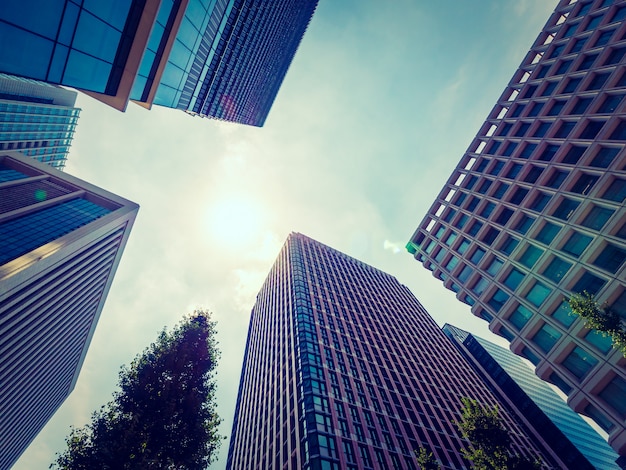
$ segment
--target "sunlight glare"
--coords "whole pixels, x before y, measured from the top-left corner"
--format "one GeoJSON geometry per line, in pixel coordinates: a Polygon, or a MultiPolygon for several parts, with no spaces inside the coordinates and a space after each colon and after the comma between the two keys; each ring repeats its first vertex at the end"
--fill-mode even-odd
{"type": "Polygon", "coordinates": [[[257,236],[261,228],[261,211],[257,204],[248,199],[235,197],[230,197],[216,202],[211,208],[209,212],[208,225],[210,233],[220,242],[227,245],[238,246],[257,236]]]}

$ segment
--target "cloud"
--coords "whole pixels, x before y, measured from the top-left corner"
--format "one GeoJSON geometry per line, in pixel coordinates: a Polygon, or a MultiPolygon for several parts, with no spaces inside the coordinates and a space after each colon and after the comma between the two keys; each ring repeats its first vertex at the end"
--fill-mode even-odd
{"type": "Polygon", "coordinates": [[[390,251],[394,254],[402,253],[403,249],[404,244],[400,243],[392,242],[386,239],[385,239],[383,243],[383,249],[386,250],[390,251]]]}

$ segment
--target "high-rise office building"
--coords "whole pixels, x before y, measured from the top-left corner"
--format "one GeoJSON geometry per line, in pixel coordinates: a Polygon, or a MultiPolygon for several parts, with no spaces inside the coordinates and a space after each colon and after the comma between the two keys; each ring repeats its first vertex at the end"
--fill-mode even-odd
{"type": "Polygon", "coordinates": [[[501,403],[508,405],[509,410],[531,427],[568,463],[568,467],[579,469],[586,468],[608,470],[621,468],[616,462],[620,457],[595,430],[576,413],[568,407],[564,400],[545,382],[537,377],[529,364],[509,350],[454,326],[447,324],[442,329],[499,398],[501,403]]]}
{"type": "Polygon", "coordinates": [[[148,108],[153,104],[184,110],[195,115],[259,126],[263,124],[319,0],[117,0],[112,2],[65,0],[9,0],[0,5],[0,71],[21,76],[77,88],[120,110],[124,110],[131,99],[148,108]]]}
{"type": "Polygon", "coordinates": [[[17,150],[26,155],[61,170],[64,168],[76,125],[79,117],[80,109],[74,107],[77,93],[63,88],[34,80],[7,75],[0,73],[0,150],[17,150]]]}
{"type": "MultiPolygon", "coordinates": [[[[417,469],[415,450],[421,447],[431,450],[445,469],[469,467],[459,451],[468,444],[460,438],[454,422],[460,419],[461,397],[471,397],[486,405],[498,405],[498,401],[408,289],[394,277],[300,234],[290,234],[260,291],[252,311],[229,451],[227,469],[238,469],[417,469]]],[[[545,445],[532,437],[503,409],[502,416],[513,437],[516,453],[540,455],[545,445]]],[[[549,449],[542,454],[543,461],[559,468],[567,468],[549,449]]]]}
{"type": "Polygon", "coordinates": [[[568,395],[568,403],[576,411],[590,417],[609,433],[609,442],[620,455],[626,455],[626,358],[611,346],[609,339],[584,327],[584,321],[570,314],[566,300],[571,294],[586,291],[595,295],[600,303],[606,302],[626,320],[626,150],[626,21],[626,1],[581,1],[561,0],[458,165],[407,245],[407,249],[478,315],[489,322],[491,330],[511,341],[511,350],[535,363],[537,376],[556,385],[568,395]]]}
{"type": "Polygon", "coordinates": [[[14,152],[0,152],[0,384],[0,469],[9,469],[73,389],[138,209],[136,204],[14,152]]]}

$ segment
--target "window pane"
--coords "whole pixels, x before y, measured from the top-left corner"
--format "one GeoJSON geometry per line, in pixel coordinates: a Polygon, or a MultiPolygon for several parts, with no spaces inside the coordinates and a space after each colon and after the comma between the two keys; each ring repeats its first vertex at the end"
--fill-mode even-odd
{"type": "Polygon", "coordinates": [[[553,318],[566,327],[568,327],[573,324],[577,317],[572,311],[568,301],[564,300],[554,311],[552,314],[553,318]]]}
{"type": "Polygon", "coordinates": [[[503,265],[503,261],[496,257],[495,256],[488,266],[486,270],[488,273],[495,277],[495,276],[500,270],[503,265]]]}
{"type": "Polygon", "coordinates": [[[538,307],[544,302],[546,298],[550,295],[551,291],[548,287],[541,283],[537,281],[535,284],[525,296],[528,301],[534,305],[538,307]]]}
{"type": "Polygon", "coordinates": [[[618,179],[614,179],[601,197],[605,199],[619,203],[623,202],[626,198],[626,180],[618,179]]]}
{"type": "Polygon", "coordinates": [[[581,348],[576,346],[572,351],[561,364],[576,377],[580,379],[584,378],[587,374],[599,361],[589,353],[581,348]]]}
{"type": "Polygon", "coordinates": [[[572,264],[560,258],[555,256],[553,260],[550,263],[544,270],[542,274],[549,279],[557,284],[558,284],[565,275],[570,268],[571,268],[572,264]]]}
{"type": "Polygon", "coordinates": [[[616,273],[619,269],[626,258],[626,250],[620,248],[611,244],[607,244],[607,245],[593,262],[593,264],[612,273],[616,273]]]}
{"type": "Polygon", "coordinates": [[[510,296],[503,291],[498,288],[491,298],[487,303],[497,312],[501,309],[504,304],[508,301],[509,297],[510,296]]]}
{"type": "Polygon", "coordinates": [[[587,215],[581,223],[581,225],[595,230],[601,230],[613,214],[615,212],[614,210],[594,205],[587,215]]]}
{"type": "Polygon", "coordinates": [[[535,344],[545,353],[547,353],[551,350],[562,335],[558,331],[557,329],[546,323],[537,331],[532,339],[535,344]]]}
{"type": "Polygon", "coordinates": [[[623,398],[626,397],[626,381],[619,376],[616,376],[603,390],[599,392],[599,396],[618,412],[621,417],[626,417],[626,400],[623,398]]]}
{"type": "Polygon", "coordinates": [[[547,221],[540,231],[536,236],[535,239],[549,246],[559,232],[561,227],[555,224],[548,222],[547,221]]]}
{"type": "Polygon", "coordinates": [[[519,240],[518,240],[510,235],[507,234],[505,239],[502,245],[499,249],[499,251],[507,255],[510,255],[519,243],[519,240]]]}
{"type": "Polygon", "coordinates": [[[574,231],[565,244],[560,250],[574,256],[579,257],[584,251],[592,240],[592,237],[574,231]]]}
{"type": "Polygon", "coordinates": [[[585,272],[582,276],[574,286],[572,289],[573,292],[578,293],[586,292],[592,295],[594,295],[603,288],[606,282],[605,280],[589,272],[585,272]]]}
{"type": "Polygon", "coordinates": [[[525,326],[532,316],[532,312],[522,305],[518,305],[517,309],[509,316],[509,322],[513,325],[519,330],[520,330],[525,326]]]}
{"type": "Polygon", "coordinates": [[[580,203],[577,201],[566,198],[564,198],[561,202],[553,212],[552,215],[557,218],[564,220],[569,220],[569,219],[579,205],[580,203]]]}
{"type": "Polygon", "coordinates": [[[612,341],[610,336],[596,330],[590,330],[585,336],[585,340],[590,344],[594,346],[601,352],[606,355],[612,348],[612,341]]]}
{"type": "Polygon", "coordinates": [[[515,268],[514,267],[506,277],[502,283],[513,291],[515,291],[525,277],[525,273],[515,268]]]}
{"type": "Polygon", "coordinates": [[[519,258],[519,262],[528,268],[532,268],[536,262],[540,257],[543,253],[545,251],[533,245],[529,245],[524,252],[519,258]]]}

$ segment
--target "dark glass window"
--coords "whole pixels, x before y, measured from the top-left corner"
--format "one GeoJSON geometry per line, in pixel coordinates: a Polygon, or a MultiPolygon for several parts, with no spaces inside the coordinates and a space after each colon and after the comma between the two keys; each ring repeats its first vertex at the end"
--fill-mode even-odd
{"type": "Polygon", "coordinates": [[[530,303],[537,307],[540,307],[550,294],[552,290],[540,282],[536,281],[532,288],[528,291],[525,297],[530,303]]]}
{"type": "Polygon", "coordinates": [[[536,236],[535,239],[547,245],[549,245],[559,232],[561,227],[557,225],[550,222],[546,222],[542,228],[536,236]]]}
{"type": "Polygon", "coordinates": [[[538,88],[537,85],[531,85],[527,86],[523,93],[524,94],[520,97],[523,99],[531,98],[537,89],[538,88]]]}
{"type": "Polygon", "coordinates": [[[493,193],[493,197],[497,199],[501,199],[504,194],[505,194],[509,187],[509,185],[505,183],[501,182],[499,182],[494,192],[493,193]]]}
{"type": "Polygon", "coordinates": [[[585,28],[584,31],[588,31],[596,28],[601,22],[603,18],[603,15],[596,15],[598,16],[593,16],[588,23],[585,28]]]}
{"type": "MultiPolygon", "coordinates": [[[[626,380],[625,380],[619,376],[616,376],[597,394],[612,407],[622,418],[626,417],[626,400],[623,399],[626,397],[626,380]]],[[[622,10],[626,11],[626,7],[622,7],[622,10]]]]}
{"type": "Polygon", "coordinates": [[[503,226],[505,225],[512,216],[513,214],[513,210],[507,207],[504,207],[496,219],[495,222],[503,226]]]}
{"type": "Polygon", "coordinates": [[[583,130],[578,137],[581,139],[595,139],[599,132],[600,132],[606,121],[594,120],[589,120],[586,124],[583,130]]]}
{"type": "Polygon", "coordinates": [[[537,345],[539,349],[545,353],[547,353],[553,348],[556,343],[562,336],[557,329],[546,323],[535,333],[532,339],[533,342],[537,345]]]}
{"type": "Polygon", "coordinates": [[[498,175],[504,166],[504,161],[498,160],[496,160],[494,164],[491,168],[488,173],[492,175],[498,175]]]}
{"type": "Polygon", "coordinates": [[[507,143],[502,153],[503,156],[511,156],[518,144],[514,142],[507,142],[507,143]]]}
{"type": "Polygon", "coordinates": [[[487,252],[481,248],[477,247],[470,259],[470,261],[476,265],[478,264],[485,254],[487,252]]]}
{"type": "Polygon", "coordinates": [[[544,252],[545,251],[533,245],[528,245],[526,249],[519,257],[518,261],[523,265],[531,269],[544,252]]]}
{"type": "Polygon", "coordinates": [[[563,163],[572,164],[577,164],[584,152],[586,151],[587,147],[582,146],[572,145],[568,150],[564,157],[562,161],[563,163]]]}
{"type": "Polygon", "coordinates": [[[519,155],[519,158],[529,158],[537,147],[537,144],[529,143],[527,143],[522,150],[519,155]]]}
{"type": "Polygon", "coordinates": [[[492,259],[486,268],[486,272],[490,274],[493,277],[495,277],[502,267],[504,263],[503,261],[496,257],[493,257],[492,259]]]}
{"type": "Polygon", "coordinates": [[[530,183],[535,183],[541,175],[543,171],[543,168],[541,167],[536,166],[532,165],[526,175],[524,176],[523,181],[530,183]]]}
{"type": "Polygon", "coordinates": [[[510,201],[511,202],[518,205],[522,202],[528,193],[528,189],[524,188],[519,188],[519,186],[511,196],[510,201]]]}
{"type": "Polygon", "coordinates": [[[586,271],[576,283],[572,288],[572,292],[579,293],[586,292],[592,295],[594,295],[601,290],[606,283],[605,280],[591,273],[586,271]]]}
{"type": "Polygon", "coordinates": [[[507,234],[504,240],[504,241],[499,249],[499,251],[507,255],[510,255],[514,250],[518,244],[519,240],[507,234]]]}
{"type": "Polygon", "coordinates": [[[575,78],[570,78],[567,82],[565,86],[562,91],[564,93],[570,93],[574,92],[582,80],[582,78],[577,77],[575,78]]]}
{"type": "Polygon", "coordinates": [[[515,268],[513,268],[509,274],[504,278],[503,283],[504,285],[513,291],[517,289],[525,277],[525,273],[515,268]]]}
{"type": "Polygon", "coordinates": [[[590,82],[587,86],[586,90],[599,90],[605,83],[610,75],[610,73],[606,72],[608,73],[599,73],[595,74],[590,82]]]}
{"type": "Polygon", "coordinates": [[[581,223],[581,225],[595,230],[601,230],[613,214],[615,211],[611,209],[606,208],[595,205],[593,205],[592,208],[584,219],[581,223]]]}
{"type": "Polygon", "coordinates": [[[540,79],[545,77],[550,67],[550,64],[545,64],[547,65],[542,65],[537,68],[536,71],[535,76],[532,78],[536,79],[540,79]]]}
{"type": "Polygon", "coordinates": [[[469,219],[469,218],[470,217],[465,214],[461,214],[458,220],[455,225],[457,228],[462,229],[465,225],[469,219]]]}
{"type": "Polygon", "coordinates": [[[457,250],[458,253],[463,254],[466,252],[468,247],[469,247],[470,243],[467,239],[463,238],[462,238],[457,250]]]}
{"type": "Polygon", "coordinates": [[[621,203],[626,199],[626,180],[615,178],[609,185],[601,197],[604,199],[621,203]]]}
{"type": "Polygon", "coordinates": [[[558,189],[567,177],[569,173],[565,171],[561,170],[554,170],[546,183],[546,186],[554,189],[558,189]]]}
{"type": "Polygon", "coordinates": [[[555,116],[559,114],[567,103],[567,101],[563,100],[556,100],[558,101],[554,101],[547,114],[547,115],[551,116],[555,116]]]}
{"type": "Polygon", "coordinates": [[[604,45],[608,44],[609,41],[615,30],[616,29],[610,29],[612,30],[605,31],[600,34],[597,39],[595,43],[594,47],[604,46],[604,45]]]}
{"type": "Polygon", "coordinates": [[[486,245],[491,245],[495,239],[496,239],[500,232],[500,231],[492,227],[491,226],[483,237],[482,240],[486,245]]]}
{"type": "Polygon", "coordinates": [[[461,283],[465,283],[473,273],[473,269],[469,266],[465,266],[461,271],[457,277],[457,278],[461,283]]]}
{"type": "Polygon", "coordinates": [[[499,126],[499,130],[498,135],[501,136],[506,136],[509,132],[511,129],[513,124],[509,123],[503,123],[499,126]]]}
{"type": "Polygon", "coordinates": [[[572,387],[559,376],[554,372],[550,375],[549,381],[559,388],[563,393],[567,395],[571,392],[572,388],[572,387]]]}
{"type": "Polygon", "coordinates": [[[491,202],[487,202],[487,203],[482,209],[480,212],[480,215],[485,218],[489,218],[489,217],[495,208],[495,203],[491,202]]]}
{"type": "MultiPolygon", "coordinates": [[[[540,112],[544,105],[544,103],[542,102],[533,102],[531,106],[528,113],[528,117],[534,117],[538,116],[540,112]]],[[[625,75],[626,77],[626,72],[625,75]]]]}
{"type": "Polygon", "coordinates": [[[567,72],[573,61],[571,60],[567,60],[562,62],[558,65],[558,66],[555,71],[555,75],[561,75],[567,72]]]}
{"type": "Polygon", "coordinates": [[[467,194],[462,192],[460,192],[456,200],[455,204],[460,207],[463,203],[467,196],[467,194]]]}
{"type": "Polygon", "coordinates": [[[556,131],[554,136],[557,138],[566,138],[571,132],[575,126],[577,122],[569,121],[563,121],[556,131]]]}
{"type": "Polygon", "coordinates": [[[569,220],[569,219],[576,209],[579,206],[580,202],[567,198],[563,198],[559,205],[555,208],[552,214],[555,217],[564,220],[569,220]]]}
{"type": "Polygon", "coordinates": [[[561,249],[564,252],[574,256],[575,257],[579,257],[584,251],[590,243],[593,238],[578,232],[574,231],[570,236],[567,241],[561,249]]]}
{"type": "Polygon", "coordinates": [[[612,22],[622,21],[622,20],[626,19],[626,6],[621,6],[616,9],[611,21],[612,22]]]}
{"type": "Polygon", "coordinates": [[[616,94],[614,95],[607,95],[597,111],[599,113],[613,113],[617,108],[621,102],[625,94],[616,94]]]}
{"type": "Polygon", "coordinates": [[[479,197],[473,196],[470,199],[468,204],[467,205],[466,209],[471,212],[475,209],[480,201],[479,197]]]}
{"type": "Polygon", "coordinates": [[[576,181],[571,188],[570,191],[578,194],[587,195],[591,190],[600,177],[596,175],[592,175],[585,173],[581,173],[576,181]]]}
{"type": "Polygon", "coordinates": [[[612,65],[620,63],[626,54],[626,47],[618,47],[620,48],[613,49],[609,54],[607,58],[604,63],[604,65],[612,65]]]}
{"type": "Polygon", "coordinates": [[[537,212],[541,212],[546,206],[550,200],[551,196],[543,192],[539,192],[534,198],[529,208],[537,212]]]}
{"type": "Polygon", "coordinates": [[[584,70],[591,68],[596,59],[598,55],[597,53],[595,54],[589,54],[585,55],[578,68],[579,71],[584,70]]]}
{"type": "Polygon", "coordinates": [[[548,82],[541,94],[541,96],[547,96],[551,95],[554,91],[559,82],[557,81],[551,81],[553,82],[548,82]]]}
{"type": "Polygon", "coordinates": [[[465,179],[464,189],[465,188],[471,190],[475,184],[477,182],[478,178],[476,175],[472,175],[465,179]]]}
{"type": "Polygon", "coordinates": [[[581,38],[575,40],[573,45],[570,51],[572,53],[580,52],[583,48],[588,38],[581,38]]]}
{"type": "Polygon", "coordinates": [[[468,234],[471,236],[475,236],[478,232],[482,226],[482,223],[478,221],[474,221],[470,227],[468,231],[468,234]]]}
{"type": "Polygon", "coordinates": [[[560,55],[563,51],[565,47],[565,44],[560,44],[562,45],[558,45],[553,48],[550,54],[547,58],[549,59],[554,58],[560,55]]]}
{"type": "Polygon", "coordinates": [[[622,120],[611,134],[609,137],[610,140],[626,140],[626,120],[622,120]]]}
{"type": "Polygon", "coordinates": [[[592,101],[592,98],[578,98],[575,104],[572,108],[568,114],[572,115],[576,115],[583,114],[587,109],[592,101]]]}
{"type": "Polygon", "coordinates": [[[568,328],[574,323],[577,317],[572,311],[568,301],[564,299],[555,309],[551,314],[552,318],[553,318],[562,325],[568,328]]]}
{"type": "Polygon", "coordinates": [[[511,324],[516,327],[517,330],[521,330],[528,322],[532,317],[532,312],[522,305],[518,305],[515,311],[510,315],[508,319],[511,324]]]}
{"type": "Polygon", "coordinates": [[[522,169],[522,165],[517,163],[513,163],[509,168],[505,176],[510,179],[515,179],[521,170],[522,169]]]}
{"type": "Polygon", "coordinates": [[[626,258],[626,250],[620,248],[609,243],[605,247],[592,264],[612,273],[616,273],[620,268],[626,258]]]}
{"type": "Polygon", "coordinates": [[[490,299],[487,302],[489,306],[493,308],[496,312],[500,310],[509,299],[509,295],[503,291],[499,289],[497,289],[490,299]]]}
{"type": "Polygon", "coordinates": [[[572,24],[566,27],[562,36],[562,38],[565,38],[570,37],[574,34],[576,30],[579,25],[579,23],[575,23],[577,24],[572,24]]]}
{"type": "Polygon", "coordinates": [[[479,185],[477,189],[477,192],[481,194],[486,194],[492,184],[492,180],[484,179],[479,185]]]}
{"type": "Polygon", "coordinates": [[[511,114],[511,117],[519,117],[526,106],[523,104],[517,104],[519,105],[516,105],[511,114]]]}
{"type": "Polygon", "coordinates": [[[545,136],[551,125],[551,123],[549,122],[540,122],[533,134],[534,137],[541,137],[545,136]]]}
{"type": "Polygon", "coordinates": [[[481,159],[479,163],[473,171],[475,171],[479,173],[483,172],[489,163],[489,160],[485,159],[481,159]]]}
{"type": "Polygon", "coordinates": [[[570,268],[571,268],[572,264],[556,256],[554,258],[543,271],[543,275],[554,283],[558,284],[565,275],[570,268]]]}
{"type": "Polygon", "coordinates": [[[525,234],[533,223],[535,219],[535,218],[529,216],[525,214],[523,214],[517,223],[514,228],[515,231],[521,234],[525,234]]]}
{"type": "Polygon", "coordinates": [[[517,129],[514,134],[514,136],[519,137],[520,137],[524,136],[530,127],[532,125],[529,123],[525,123],[525,122],[521,124],[520,125],[517,129]]]}
{"type": "Polygon", "coordinates": [[[495,155],[502,142],[500,141],[492,141],[488,153],[494,155],[495,155]]]}

